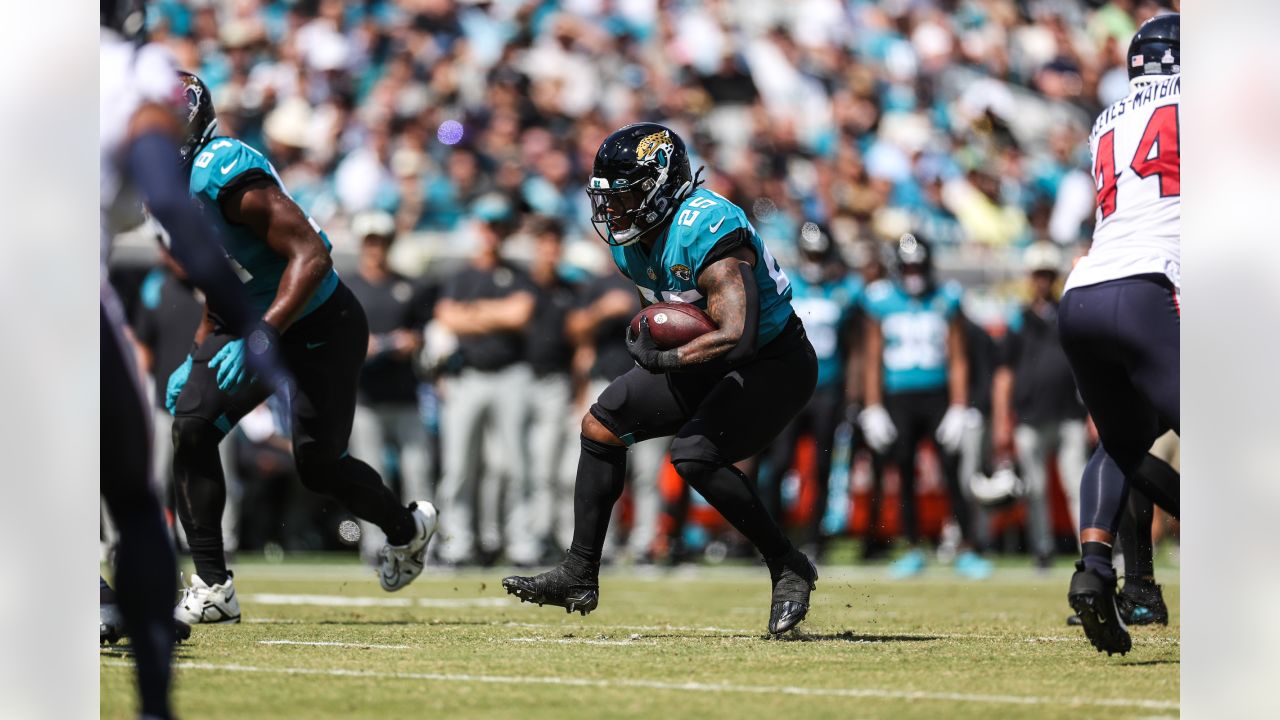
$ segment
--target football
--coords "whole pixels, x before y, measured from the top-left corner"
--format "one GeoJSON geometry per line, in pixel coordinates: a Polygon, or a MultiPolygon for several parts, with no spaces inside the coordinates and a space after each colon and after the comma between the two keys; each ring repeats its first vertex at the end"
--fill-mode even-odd
{"type": "Polygon", "coordinates": [[[650,332],[658,348],[665,350],[681,346],[702,335],[717,329],[717,324],[704,312],[693,304],[660,302],[648,306],[634,316],[629,326],[633,337],[638,332],[641,318],[647,316],[650,332]]]}

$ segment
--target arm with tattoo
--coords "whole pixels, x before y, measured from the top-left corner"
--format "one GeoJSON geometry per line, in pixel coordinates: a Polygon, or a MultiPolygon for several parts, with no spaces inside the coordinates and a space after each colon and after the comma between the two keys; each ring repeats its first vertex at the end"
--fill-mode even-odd
{"type": "Polygon", "coordinates": [[[756,258],[751,248],[741,247],[706,267],[698,277],[698,286],[708,299],[708,313],[719,329],[703,335],[673,350],[676,368],[701,365],[723,357],[730,362],[740,362],[755,355],[758,326],[758,299],[752,269],[756,258]]]}

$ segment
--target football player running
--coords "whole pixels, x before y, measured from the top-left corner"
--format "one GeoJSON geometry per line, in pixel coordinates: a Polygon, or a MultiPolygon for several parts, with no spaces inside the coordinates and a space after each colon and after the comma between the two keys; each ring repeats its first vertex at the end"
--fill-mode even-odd
{"type": "Polygon", "coordinates": [[[625,126],[607,137],[596,154],[589,189],[595,225],[622,273],[635,283],[643,302],[689,302],[706,311],[719,328],[674,349],[658,350],[644,321],[627,344],[638,366],[613,381],[584,415],[581,427],[581,453],[575,487],[573,541],[562,564],[537,576],[504,578],[504,587],[525,601],[559,606],[586,614],[598,606],[601,551],[612,509],[622,493],[628,446],[650,438],[674,435],[669,454],[677,472],[761,551],[773,584],[768,631],[777,634],[791,629],[805,617],[818,574],[811,560],[792,546],[761,501],[754,483],[732,465],[763,450],[808,402],[817,378],[816,356],[790,303],[791,284],[739,208],[716,193],[698,187],[701,181],[692,175],[684,143],[672,129],[651,122],[625,126]]]}
{"type": "Polygon", "coordinates": [[[1131,637],[1117,608],[1115,571],[1111,561],[1113,539],[1128,491],[1153,441],[1167,429],[1180,430],[1180,308],[1180,173],[1179,128],[1180,74],[1179,15],[1155,16],[1140,27],[1128,47],[1130,94],[1099,114],[1089,140],[1097,191],[1096,225],[1091,249],[1068,277],[1059,315],[1059,334],[1082,397],[1097,426],[1104,453],[1096,453],[1086,469],[1081,487],[1081,559],[1071,580],[1068,599],[1098,651],[1125,653],[1131,648],[1131,637]],[[1114,460],[1118,473],[1102,467],[1107,456],[1114,460]]]}
{"type": "Polygon", "coordinates": [[[187,103],[186,139],[179,152],[191,192],[222,236],[224,247],[262,321],[262,332],[247,339],[223,322],[217,306],[209,304],[189,358],[170,377],[165,400],[173,416],[174,465],[178,510],[197,569],[174,614],[186,622],[239,622],[240,610],[224,554],[221,522],[227,491],[217,446],[242,417],[273,393],[245,367],[244,358],[260,344],[277,346],[295,382],[284,395],[290,409],[294,459],[300,479],[308,489],[331,496],[355,516],[381,527],[389,542],[381,551],[379,579],[384,590],[400,590],[422,572],[426,547],[436,527],[436,510],[429,502],[402,504],[371,467],[348,454],[358,375],[368,347],[368,327],[363,308],[333,270],[328,237],[290,198],[273,168],[261,153],[235,139],[214,135],[217,124],[208,87],[191,73],[179,73],[187,103]]]}
{"type": "MultiPolygon", "coordinates": [[[[223,307],[228,324],[249,336],[256,328],[241,286],[223,258],[217,240],[188,198],[174,155],[182,136],[180,92],[172,57],[160,46],[135,42],[143,27],[144,9],[138,0],[102,0],[100,7],[100,364],[100,399],[103,418],[100,431],[100,492],[119,531],[114,590],[100,576],[100,641],[113,642],[129,634],[137,669],[141,715],[150,718],[169,718],[170,659],[175,638],[188,636],[191,628],[173,619],[171,605],[175,587],[176,559],[160,500],[151,484],[151,427],[149,405],[140,386],[130,344],[125,338],[123,308],[107,280],[106,264],[113,236],[144,221],[143,203],[171,235],[171,253],[186,267],[190,281],[223,307]]],[[[268,347],[245,360],[273,381],[280,376],[268,347]]]]}

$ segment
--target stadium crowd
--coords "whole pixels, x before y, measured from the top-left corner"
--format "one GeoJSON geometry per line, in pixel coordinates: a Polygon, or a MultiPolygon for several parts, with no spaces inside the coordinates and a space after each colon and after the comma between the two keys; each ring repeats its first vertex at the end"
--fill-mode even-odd
{"type": "MultiPolygon", "coordinates": [[[[857,286],[895,274],[893,249],[904,232],[930,240],[943,279],[965,268],[1000,269],[965,289],[970,409],[959,449],[961,488],[948,493],[928,451],[914,492],[900,492],[884,452],[871,453],[854,418],[865,399],[858,355],[865,308],[854,292],[835,313],[827,405],[750,467],[799,540],[820,548],[826,538],[858,532],[868,558],[882,554],[902,523],[950,548],[1024,549],[1042,565],[1073,535],[1073,488],[1093,440],[1046,313],[1074,254],[1083,251],[1093,221],[1094,195],[1086,138],[1095,113],[1129,90],[1123,52],[1137,25],[1169,3],[1152,0],[799,0],[793,2],[620,0],[158,1],[151,4],[147,31],[210,86],[221,128],[266,153],[295,198],[333,237],[340,272],[368,313],[371,337],[351,446],[409,499],[429,498],[441,509],[442,533],[433,548],[440,562],[540,564],[569,545],[578,418],[605,385],[633,365],[622,341],[625,324],[640,307],[633,287],[616,273],[591,224],[585,184],[596,148],[611,130],[637,120],[661,121],[683,135],[709,187],[741,206],[789,274],[858,277],[857,286]],[[968,477],[993,478],[1017,462],[1026,508],[1001,509],[969,488],[968,477]],[[807,223],[816,223],[826,244],[813,242],[807,223]]],[[[336,532],[341,517],[326,500],[301,492],[288,459],[288,426],[268,404],[242,422],[233,443],[223,443],[235,501],[228,503],[228,548],[327,549],[358,534],[336,532]]],[[[646,563],[733,544],[664,466],[664,440],[634,445],[627,503],[610,554],[646,563]]],[[[201,311],[172,266],[160,266],[139,282],[133,305],[134,329],[157,388],[184,358],[201,311]]],[[[359,542],[367,558],[382,544],[375,528],[363,526],[359,542]]],[[[158,452],[169,450],[162,397],[157,403],[158,452]]]]}

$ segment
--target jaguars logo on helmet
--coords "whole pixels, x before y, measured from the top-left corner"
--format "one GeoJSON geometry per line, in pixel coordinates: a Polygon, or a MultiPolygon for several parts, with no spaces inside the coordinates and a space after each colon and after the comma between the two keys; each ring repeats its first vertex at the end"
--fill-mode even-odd
{"type": "Polygon", "coordinates": [[[190,163],[197,150],[207,142],[215,133],[218,123],[208,88],[198,76],[187,72],[177,71],[182,86],[185,103],[184,133],[183,140],[179,150],[183,166],[190,163]]]}
{"type": "Polygon", "coordinates": [[[609,245],[624,246],[637,242],[662,225],[702,181],[691,174],[689,159],[683,141],[673,130],[656,123],[638,123],[623,127],[606,138],[597,152],[587,193],[592,201],[592,221],[600,237],[609,245]]]}

